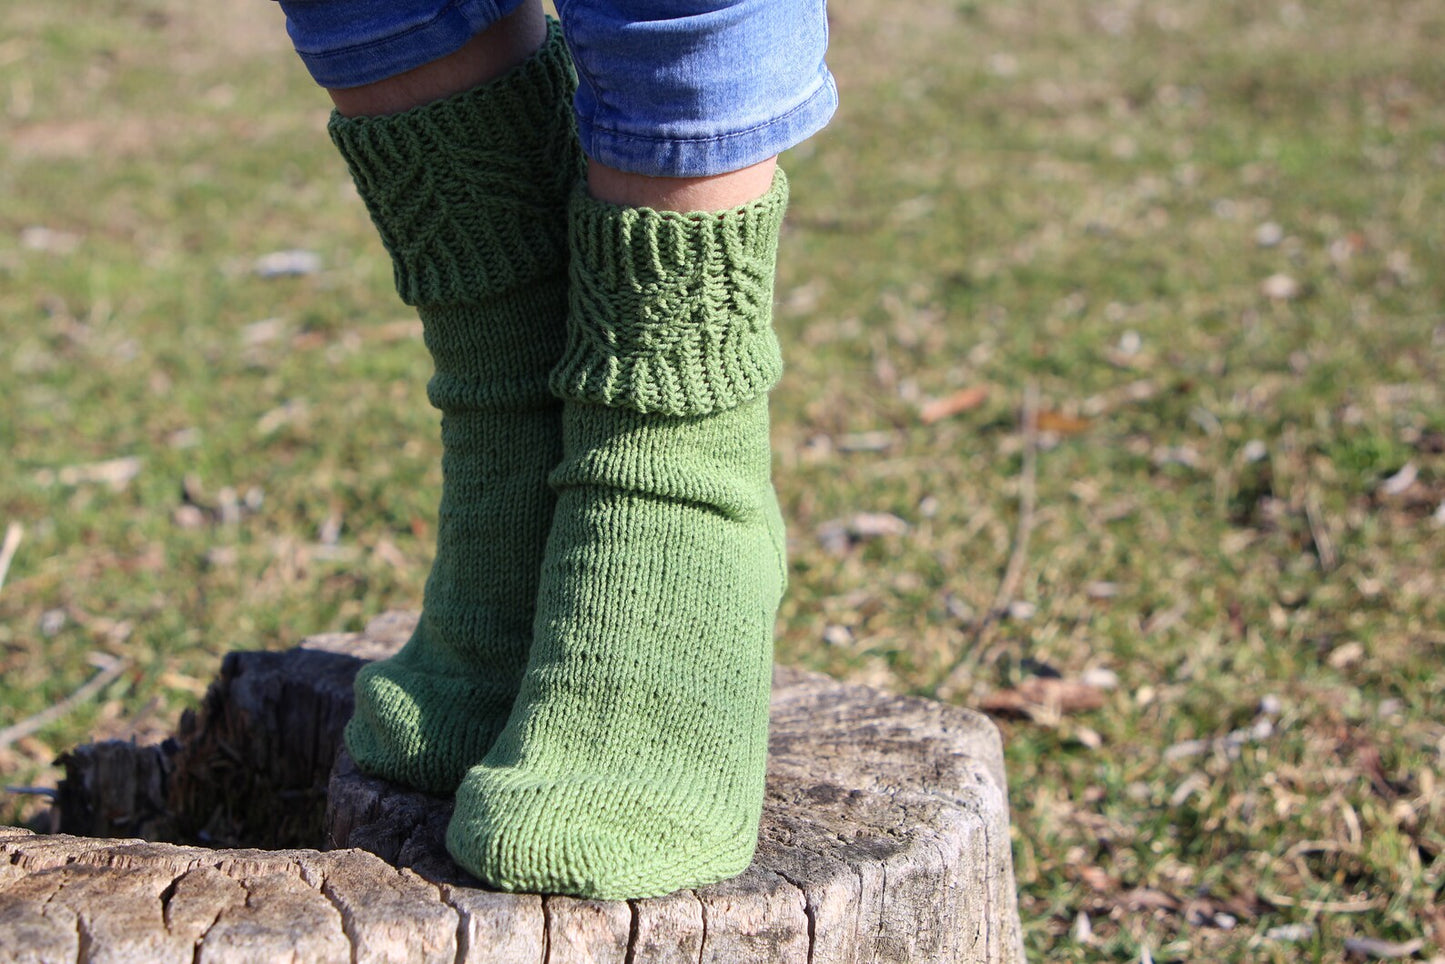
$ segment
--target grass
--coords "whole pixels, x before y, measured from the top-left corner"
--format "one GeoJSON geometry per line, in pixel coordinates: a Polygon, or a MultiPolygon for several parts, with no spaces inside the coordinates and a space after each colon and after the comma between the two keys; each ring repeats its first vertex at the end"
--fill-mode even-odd
{"type": "MultiPolygon", "coordinates": [[[[1352,938],[1412,943],[1416,960],[1445,955],[1445,676],[1445,130],[1445,11],[1427,0],[1077,4],[952,2],[835,4],[832,59],[845,99],[834,125],[785,159],[794,187],[776,319],[791,365],[774,398],[776,480],[791,527],[792,587],[779,621],[779,659],[851,679],[974,705],[1053,677],[1104,687],[1100,709],[1042,704],[1000,720],[1007,746],[1022,904],[1032,959],[1072,961],[1341,961],[1352,938]],[[820,535],[864,512],[896,515],[889,533],[844,543],[820,535]],[[984,390],[981,406],[926,424],[920,406],[964,389],[984,390]],[[1038,390],[1037,425],[1020,427],[1028,387],[1038,390]]],[[[310,632],[358,628],[377,611],[418,606],[431,548],[439,444],[422,391],[429,365],[343,169],[321,131],[326,107],[287,50],[273,4],[231,5],[204,15],[173,0],[131,0],[101,9],[63,0],[9,11],[0,57],[0,377],[4,383],[0,522],[25,526],[0,596],[0,730],[45,710],[118,658],[126,670],[95,699],[0,750],[4,784],[48,784],[55,753],[93,734],[163,733],[232,647],[288,647],[310,632]],[[320,273],[267,280],[251,270],[257,256],[294,247],[320,255],[320,273]],[[74,470],[121,458],[115,485],[74,470]]],[[[0,798],[0,822],[29,819],[36,803],[24,795],[0,798]]]]}

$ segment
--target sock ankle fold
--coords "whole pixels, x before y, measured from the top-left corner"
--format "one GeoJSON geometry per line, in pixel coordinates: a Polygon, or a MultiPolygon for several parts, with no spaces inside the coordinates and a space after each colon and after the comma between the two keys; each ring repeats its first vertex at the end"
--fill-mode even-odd
{"type": "Polygon", "coordinates": [[[356,711],[345,732],[346,746],[364,771],[423,790],[448,793],[488,750],[513,706],[530,645],[537,580],[555,498],[545,479],[561,455],[560,404],[547,389],[547,376],[563,352],[567,289],[566,203],[582,167],[571,108],[574,74],[555,22],[545,43],[529,60],[488,85],[396,115],[350,119],[334,115],[329,128],[393,261],[397,291],[405,302],[417,308],[436,370],[427,387],[429,401],[442,412],[443,476],[435,560],[426,585],[421,622],[397,656],[365,667],[356,679],[356,711]]]}

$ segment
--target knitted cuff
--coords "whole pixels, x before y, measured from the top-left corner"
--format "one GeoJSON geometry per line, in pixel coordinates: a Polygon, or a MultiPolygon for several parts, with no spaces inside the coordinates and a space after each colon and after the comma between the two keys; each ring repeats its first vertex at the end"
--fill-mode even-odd
{"type": "Polygon", "coordinates": [[[768,391],[781,376],[781,354],[770,323],[778,236],[787,200],[787,182],[779,170],[767,195],[728,212],[683,214],[617,206],[593,200],[579,187],[571,203],[571,282],[567,349],[551,378],[552,391],[565,399],[676,416],[695,416],[733,408],[768,391]]]}
{"type": "Polygon", "coordinates": [[[333,112],[328,132],[349,166],[354,181],[393,260],[397,291],[411,306],[474,301],[556,271],[566,258],[565,211],[569,194],[582,169],[571,102],[576,78],[557,22],[552,21],[546,42],[527,61],[495,80],[466,92],[392,116],[345,118],[333,112]]]}

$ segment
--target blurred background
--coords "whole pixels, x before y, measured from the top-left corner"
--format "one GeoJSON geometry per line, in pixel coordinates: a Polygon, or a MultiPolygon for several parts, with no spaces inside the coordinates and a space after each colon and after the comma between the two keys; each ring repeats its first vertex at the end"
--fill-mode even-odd
{"type": "MultiPolygon", "coordinates": [[[[774,397],[775,478],[789,522],[792,586],[779,621],[778,660],[848,679],[988,710],[1005,733],[1022,904],[1031,959],[1054,961],[1324,961],[1445,956],[1445,386],[1445,6],[1435,0],[1015,2],[835,0],[831,57],[844,103],[830,128],[783,159],[794,185],[775,318],[790,366],[774,397]]],[[[323,130],[330,106],[291,53],[274,3],[10,1],[0,27],[0,778],[0,824],[36,819],[59,752],[90,737],[159,738],[201,694],[228,649],[289,647],[311,633],[356,629],[384,609],[417,608],[431,556],[440,449],[419,326],[391,290],[389,263],[323,130]]]]}

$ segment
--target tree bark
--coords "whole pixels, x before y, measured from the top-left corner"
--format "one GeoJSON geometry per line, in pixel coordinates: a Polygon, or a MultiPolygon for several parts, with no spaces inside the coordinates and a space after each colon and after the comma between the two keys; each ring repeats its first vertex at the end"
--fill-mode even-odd
{"type": "Polygon", "coordinates": [[[365,660],[390,654],[405,640],[415,617],[389,613],[362,633],[314,637],[290,653],[232,653],[200,710],[184,719],[176,738],[156,748],[104,743],[70,753],[57,809],[61,829],[76,833],[133,833],[268,849],[224,849],[0,830],[0,959],[28,961],[357,961],[620,962],[1022,962],[1000,741],[994,725],[977,713],[780,668],[775,674],[767,794],[757,856],[747,872],[730,881],[657,899],[610,902],[488,892],[452,863],[441,842],[452,803],[366,777],[340,749],[340,731],[351,709],[350,679],[365,660]]]}

